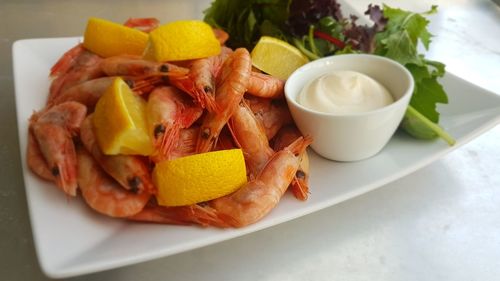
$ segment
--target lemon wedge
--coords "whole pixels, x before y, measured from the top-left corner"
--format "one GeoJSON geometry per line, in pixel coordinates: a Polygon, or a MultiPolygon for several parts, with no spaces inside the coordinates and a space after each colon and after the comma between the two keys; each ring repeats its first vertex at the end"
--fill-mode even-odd
{"type": "Polygon", "coordinates": [[[106,20],[98,18],[90,18],[88,21],[84,36],[83,44],[85,48],[103,57],[108,57],[125,54],[134,55],[142,55],[146,46],[148,39],[148,35],[144,32],[106,20]]]}
{"type": "Polygon", "coordinates": [[[262,36],[253,49],[251,53],[252,62],[253,66],[264,72],[281,79],[285,80],[290,76],[292,72],[309,61],[307,57],[301,53],[298,49],[286,42],[276,38],[268,36],[262,36]]]}
{"type": "Polygon", "coordinates": [[[102,151],[107,155],[126,154],[149,155],[153,152],[153,147],[147,130],[146,107],[146,101],[132,92],[128,85],[120,78],[116,78],[97,103],[93,117],[93,120],[97,141],[102,151]]]}
{"type": "Polygon", "coordinates": [[[203,21],[195,20],[182,20],[172,22],[161,26],[152,31],[149,35],[149,39],[144,54],[145,59],[156,61],[174,61],[194,59],[217,55],[221,50],[220,44],[215,35],[211,27],[203,21]]]}
{"type": "Polygon", "coordinates": [[[246,169],[243,154],[241,149],[231,149],[198,154],[171,160],[162,161],[156,165],[153,171],[153,182],[158,189],[157,200],[160,205],[169,206],[177,206],[188,205],[215,199],[231,193],[235,191],[240,187],[247,182],[246,173],[246,169]]]}

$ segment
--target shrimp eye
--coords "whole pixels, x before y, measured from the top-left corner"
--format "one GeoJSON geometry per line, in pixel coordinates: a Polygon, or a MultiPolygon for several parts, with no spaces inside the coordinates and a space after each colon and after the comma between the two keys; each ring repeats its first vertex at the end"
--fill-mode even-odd
{"type": "Polygon", "coordinates": [[[124,81],[129,87],[130,88],[134,88],[134,81],[130,79],[124,79],[124,81]]]}
{"type": "Polygon", "coordinates": [[[133,177],[133,178],[128,180],[128,181],[130,188],[131,192],[136,193],[138,192],[141,181],[139,177],[133,177]]]}
{"type": "Polygon", "coordinates": [[[210,129],[208,128],[206,128],[202,130],[201,135],[202,138],[207,139],[210,137],[210,129]]]}
{"type": "Polygon", "coordinates": [[[159,137],[159,135],[164,133],[166,129],[164,125],[162,124],[158,124],[154,129],[154,137],[157,138],[159,137]]]}
{"type": "Polygon", "coordinates": [[[204,87],[204,91],[207,93],[213,93],[213,91],[212,87],[211,87],[207,85],[207,86],[204,87]]]}
{"type": "Polygon", "coordinates": [[[167,83],[171,82],[170,81],[168,76],[162,76],[161,78],[162,82],[167,83]]]}
{"type": "Polygon", "coordinates": [[[284,103],[280,100],[278,99],[272,99],[271,102],[272,105],[276,106],[280,106],[284,103]]]}
{"type": "Polygon", "coordinates": [[[75,146],[79,146],[83,144],[82,143],[79,137],[77,136],[73,136],[72,139],[73,143],[74,141],[75,146]]]}
{"type": "Polygon", "coordinates": [[[300,179],[304,179],[305,178],[305,174],[302,170],[298,170],[296,173],[296,177],[300,179]]]}
{"type": "Polygon", "coordinates": [[[52,168],[51,172],[53,176],[58,176],[60,174],[59,170],[60,169],[56,166],[52,168]]]}
{"type": "Polygon", "coordinates": [[[169,71],[169,67],[165,64],[164,64],[160,66],[160,72],[167,72],[169,71]]]}

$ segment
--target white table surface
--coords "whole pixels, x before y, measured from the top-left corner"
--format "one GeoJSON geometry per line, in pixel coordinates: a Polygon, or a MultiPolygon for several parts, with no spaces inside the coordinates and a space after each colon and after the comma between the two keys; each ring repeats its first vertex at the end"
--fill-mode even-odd
{"type": "MultiPolygon", "coordinates": [[[[500,125],[434,163],[412,174],[364,195],[313,214],[255,233],[207,247],[144,263],[74,278],[69,280],[363,280],[500,280],[500,125]]],[[[27,210],[19,156],[12,75],[11,45],[16,39],[80,35],[88,17],[95,16],[123,22],[127,17],[156,16],[164,22],[176,19],[199,18],[210,1],[94,1],[2,1],[0,5],[0,152],[0,280],[48,280],[40,270],[35,254],[27,210]]],[[[439,14],[432,17],[431,31],[436,34],[427,57],[445,62],[449,71],[500,95],[500,8],[491,1],[454,0],[438,1],[384,1],[391,6],[420,11],[428,9],[431,4],[439,4],[439,14]]],[[[357,11],[363,12],[370,1],[350,1],[357,11]]]]}

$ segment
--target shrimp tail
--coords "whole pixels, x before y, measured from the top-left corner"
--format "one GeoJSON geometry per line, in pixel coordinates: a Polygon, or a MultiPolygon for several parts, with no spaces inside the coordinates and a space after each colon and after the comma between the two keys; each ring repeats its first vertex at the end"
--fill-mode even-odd
{"type": "Polygon", "coordinates": [[[298,138],[285,148],[287,150],[291,152],[295,155],[300,155],[304,153],[306,148],[310,145],[313,141],[312,137],[308,135],[304,136],[302,136],[298,138]]]}
{"type": "Polygon", "coordinates": [[[216,38],[219,41],[220,45],[224,45],[225,43],[229,38],[229,34],[223,30],[218,28],[213,28],[213,31],[216,38]]]}
{"type": "MultiPolygon", "coordinates": [[[[296,175],[293,180],[290,186],[292,192],[295,198],[296,198],[302,201],[306,201],[308,199],[309,189],[307,183],[305,183],[303,179],[296,175]]],[[[299,173],[300,171],[296,172],[299,173]]]]}
{"type": "Polygon", "coordinates": [[[69,50],[65,53],[63,55],[52,67],[50,72],[50,76],[53,77],[63,73],[65,73],[72,67],[75,62],[77,57],[81,54],[82,54],[84,50],[83,43],[79,43],[74,47],[69,50]]]}
{"type": "Polygon", "coordinates": [[[208,226],[214,226],[224,228],[231,226],[223,220],[218,214],[215,209],[207,205],[202,206],[198,204],[190,205],[190,217],[194,223],[205,227],[208,226]]]}
{"type": "Polygon", "coordinates": [[[160,25],[160,21],[156,18],[129,18],[124,24],[125,26],[137,29],[142,31],[148,33],[155,29],[160,25]]]}
{"type": "MultiPolygon", "coordinates": [[[[307,200],[309,192],[309,186],[308,182],[309,174],[309,161],[307,153],[304,152],[298,169],[289,187],[290,190],[297,199],[303,201],[307,200]]],[[[277,134],[274,140],[274,149],[277,150],[282,149],[294,140],[296,140],[301,134],[299,130],[294,126],[288,125],[281,128],[277,134]]]]}

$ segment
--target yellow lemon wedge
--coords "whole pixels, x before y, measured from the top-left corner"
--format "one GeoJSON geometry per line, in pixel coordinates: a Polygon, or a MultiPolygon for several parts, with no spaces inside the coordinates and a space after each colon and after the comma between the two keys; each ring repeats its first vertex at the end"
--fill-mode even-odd
{"type": "Polygon", "coordinates": [[[100,18],[90,18],[88,21],[84,36],[83,44],[85,48],[103,57],[108,57],[125,54],[134,55],[142,55],[146,46],[148,39],[148,35],[144,32],[100,18]]]}
{"type": "Polygon", "coordinates": [[[174,61],[194,59],[217,55],[221,50],[220,44],[215,35],[211,27],[203,21],[195,20],[182,20],[172,22],[161,26],[152,31],[149,35],[149,39],[144,54],[145,59],[156,61],[174,61]]]}
{"type": "Polygon", "coordinates": [[[146,101],[132,92],[128,85],[120,78],[116,78],[97,103],[93,117],[93,120],[97,141],[102,151],[107,155],[126,154],[149,155],[152,153],[153,149],[152,143],[147,131],[146,106],[146,101]]]}
{"type": "Polygon", "coordinates": [[[286,42],[276,38],[268,36],[262,36],[253,49],[251,53],[252,62],[253,66],[264,72],[281,79],[285,80],[290,76],[292,72],[309,61],[307,57],[304,55],[295,47],[286,42]]]}
{"type": "Polygon", "coordinates": [[[169,206],[177,206],[188,205],[206,201],[221,197],[231,193],[235,191],[247,182],[246,173],[246,169],[243,154],[241,149],[230,149],[199,154],[161,162],[156,165],[153,171],[153,182],[158,189],[157,200],[160,205],[169,206]]]}

